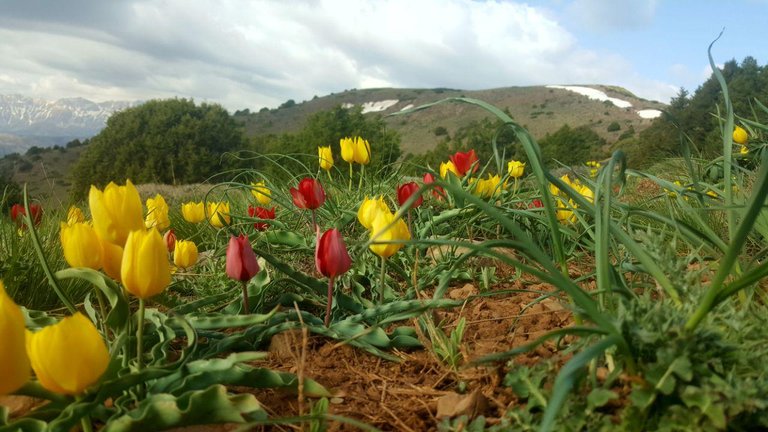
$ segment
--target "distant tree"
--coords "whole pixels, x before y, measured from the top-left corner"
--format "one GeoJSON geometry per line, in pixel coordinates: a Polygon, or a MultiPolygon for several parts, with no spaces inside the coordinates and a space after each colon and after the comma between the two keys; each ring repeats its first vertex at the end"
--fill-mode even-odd
{"type": "MultiPolygon", "coordinates": [[[[252,140],[251,148],[260,153],[292,155],[305,155],[297,158],[308,166],[317,167],[317,146],[331,146],[337,164],[344,163],[340,156],[340,138],[359,136],[369,141],[371,148],[371,162],[367,168],[368,172],[391,169],[393,163],[401,157],[400,136],[394,131],[387,129],[386,124],[379,115],[363,115],[361,107],[344,108],[337,106],[331,110],[318,112],[309,117],[304,127],[298,133],[261,137],[252,140]]],[[[289,171],[295,172],[301,167],[294,162],[286,160],[285,164],[278,168],[268,161],[261,162],[260,169],[285,171],[283,169],[290,166],[289,171]]]]}
{"type": "Polygon", "coordinates": [[[280,109],[286,108],[290,108],[296,105],[296,102],[292,99],[290,99],[280,105],[279,108],[280,109]]]}
{"type": "Polygon", "coordinates": [[[612,132],[619,131],[621,128],[620,124],[616,121],[612,121],[607,128],[608,133],[609,132],[612,132]]]}
{"type": "Polygon", "coordinates": [[[605,140],[599,136],[596,132],[586,125],[573,128],[567,125],[565,125],[552,134],[547,134],[543,139],[539,140],[543,159],[546,164],[553,165],[551,161],[556,160],[567,165],[579,165],[589,160],[602,159],[605,155],[603,148],[606,144],[605,140]]]}
{"type": "Polygon", "coordinates": [[[152,182],[173,184],[197,182],[232,166],[222,159],[222,153],[240,150],[245,147],[246,141],[241,128],[220,105],[212,104],[195,105],[193,101],[184,99],[151,100],[142,105],[113,114],[108,120],[106,127],[92,139],[73,170],[73,193],[76,198],[83,197],[91,184],[103,186],[110,181],[121,182],[128,178],[137,183],[152,182]]]}

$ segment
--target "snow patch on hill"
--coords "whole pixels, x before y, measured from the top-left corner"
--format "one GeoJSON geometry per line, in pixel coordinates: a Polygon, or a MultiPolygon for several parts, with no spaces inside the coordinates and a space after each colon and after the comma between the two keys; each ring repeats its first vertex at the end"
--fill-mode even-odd
{"type": "Polygon", "coordinates": [[[407,105],[400,110],[401,111],[405,111],[414,107],[414,105],[413,104],[409,104],[407,105]]]}
{"type": "Polygon", "coordinates": [[[590,99],[602,101],[609,101],[619,108],[628,108],[632,107],[632,103],[621,99],[610,97],[602,91],[588,87],[576,86],[547,85],[546,88],[562,89],[574,92],[586,96],[590,99]]]}
{"type": "MultiPolygon", "coordinates": [[[[366,102],[361,105],[363,114],[367,113],[384,111],[391,107],[399,102],[399,100],[384,100],[380,101],[374,101],[366,102]]],[[[342,105],[343,108],[350,108],[356,105],[348,102],[342,105]]]]}
{"type": "Polygon", "coordinates": [[[642,110],[638,110],[637,113],[641,118],[648,119],[653,119],[661,116],[662,115],[662,111],[654,109],[646,109],[642,110]]]}

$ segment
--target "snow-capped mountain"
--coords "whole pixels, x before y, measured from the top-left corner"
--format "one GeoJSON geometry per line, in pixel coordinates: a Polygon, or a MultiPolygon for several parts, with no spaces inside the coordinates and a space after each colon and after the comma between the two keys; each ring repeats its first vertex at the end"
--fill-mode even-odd
{"type": "Polygon", "coordinates": [[[98,103],[82,98],[68,98],[51,101],[36,99],[19,95],[0,95],[0,133],[10,133],[24,135],[59,136],[65,135],[84,136],[93,135],[103,128],[109,116],[114,112],[136,104],[131,102],[117,102],[113,101],[98,103]]]}
{"type": "Polygon", "coordinates": [[[138,102],[112,101],[98,103],[82,98],[67,98],[54,101],[42,100],[14,94],[15,95],[0,95],[0,153],[23,150],[18,144],[22,140],[27,148],[33,145],[48,146],[53,142],[61,144],[76,138],[88,138],[98,133],[105,125],[108,118],[115,112],[138,104],[138,102]],[[16,140],[4,139],[14,135],[16,140]]]}

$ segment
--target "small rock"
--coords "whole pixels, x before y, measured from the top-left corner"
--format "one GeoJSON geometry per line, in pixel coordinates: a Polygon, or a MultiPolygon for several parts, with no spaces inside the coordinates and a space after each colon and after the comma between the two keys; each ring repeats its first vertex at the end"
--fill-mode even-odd
{"type": "Polygon", "coordinates": [[[437,402],[437,412],[436,416],[438,419],[445,418],[451,418],[463,415],[467,415],[472,418],[482,413],[487,408],[487,398],[477,389],[468,394],[451,393],[439,398],[437,402]]]}
{"type": "Polygon", "coordinates": [[[457,288],[452,290],[447,294],[450,298],[455,300],[468,298],[468,297],[477,293],[477,289],[471,284],[466,284],[461,288],[457,288]]]}

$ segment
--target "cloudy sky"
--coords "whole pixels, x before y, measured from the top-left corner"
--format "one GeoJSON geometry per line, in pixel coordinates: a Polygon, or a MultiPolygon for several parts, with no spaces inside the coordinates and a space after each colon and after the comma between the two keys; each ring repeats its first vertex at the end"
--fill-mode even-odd
{"type": "Polygon", "coordinates": [[[13,93],[42,98],[83,97],[96,101],[184,97],[223,104],[228,109],[275,107],[289,98],[299,101],[353,88],[386,87],[444,87],[470,89],[549,84],[619,84],[645,98],[667,102],[681,86],[693,91],[709,74],[706,47],[724,27],[726,32],[712,51],[717,63],[752,55],[762,66],[768,58],[768,0],[544,0],[532,2],[459,0],[110,0],[2,0],[0,8],[0,94],[13,93]]]}

